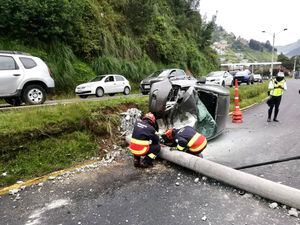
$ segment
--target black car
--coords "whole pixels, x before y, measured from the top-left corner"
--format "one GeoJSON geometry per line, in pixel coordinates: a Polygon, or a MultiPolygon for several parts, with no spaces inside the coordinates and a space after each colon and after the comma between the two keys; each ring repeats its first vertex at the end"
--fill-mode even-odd
{"type": "Polygon", "coordinates": [[[198,81],[192,76],[188,76],[183,70],[179,69],[162,69],[164,70],[160,70],[153,73],[146,78],[141,81],[140,84],[140,89],[143,95],[144,94],[145,95],[149,93],[152,85],[154,83],[162,81],[166,79],[168,79],[172,81],[177,80],[195,80],[196,83],[198,81]]]}
{"type": "Polygon", "coordinates": [[[158,120],[159,126],[162,129],[166,129],[171,127],[180,128],[186,125],[194,127],[197,131],[205,136],[208,140],[220,135],[225,128],[227,118],[228,118],[230,99],[230,94],[228,89],[221,86],[201,84],[192,85],[187,81],[174,81],[164,80],[164,81],[153,84],[149,99],[149,110],[155,115],[158,120]]]}

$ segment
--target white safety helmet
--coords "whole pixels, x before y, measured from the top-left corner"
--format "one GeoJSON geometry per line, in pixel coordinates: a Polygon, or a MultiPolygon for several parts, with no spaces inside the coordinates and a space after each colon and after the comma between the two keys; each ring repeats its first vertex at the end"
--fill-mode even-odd
{"type": "Polygon", "coordinates": [[[277,77],[284,77],[284,73],[280,71],[279,73],[278,71],[277,77]]]}

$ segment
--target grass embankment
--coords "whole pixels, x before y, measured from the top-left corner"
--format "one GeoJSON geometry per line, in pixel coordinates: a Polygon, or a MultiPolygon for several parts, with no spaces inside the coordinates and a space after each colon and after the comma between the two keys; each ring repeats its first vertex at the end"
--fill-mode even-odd
{"type": "Polygon", "coordinates": [[[15,183],[17,180],[21,180],[43,175],[51,172],[71,166],[95,156],[104,156],[104,149],[108,150],[115,144],[121,143],[118,133],[119,117],[119,113],[125,111],[129,107],[136,107],[146,110],[147,106],[147,97],[143,97],[137,102],[135,98],[123,98],[106,101],[92,102],[87,102],[67,105],[6,111],[0,113],[0,187],[15,183]],[[2,177],[3,172],[8,174],[2,177]]]}
{"type": "MultiPolygon", "coordinates": [[[[263,83],[261,83],[253,85],[240,85],[239,88],[239,102],[240,108],[243,108],[252,105],[252,104],[259,103],[269,95],[267,95],[268,89],[268,82],[266,81],[263,83]]],[[[230,91],[231,100],[230,107],[230,111],[233,111],[234,109],[234,88],[231,88],[230,91]]]]}

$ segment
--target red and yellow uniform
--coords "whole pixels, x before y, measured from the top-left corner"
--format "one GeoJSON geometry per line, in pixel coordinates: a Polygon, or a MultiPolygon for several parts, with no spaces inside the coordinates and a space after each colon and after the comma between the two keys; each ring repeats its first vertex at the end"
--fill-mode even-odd
{"type": "Polygon", "coordinates": [[[151,123],[147,120],[140,120],[136,122],[132,135],[132,137],[130,143],[129,148],[131,152],[135,157],[136,161],[138,161],[141,156],[145,156],[144,159],[147,163],[151,163],[157,156],[160,150],[159,138],[157,134],[156,136],[156,131],[151,123]]]}
{"type": "Polygon", "coordinates": [[[172,141],[172,146],[176,146],[178,150],[182,151],[186,151],[193,154],[198,154],[204,150],[206,148],[207,144],[207,140],[205,136],[197,132],[193,127],[189,126],[185,126],[184,128],[178,129],[172,128],[174,129],[169,129],[166,133],[167,138],[172,141]]]}

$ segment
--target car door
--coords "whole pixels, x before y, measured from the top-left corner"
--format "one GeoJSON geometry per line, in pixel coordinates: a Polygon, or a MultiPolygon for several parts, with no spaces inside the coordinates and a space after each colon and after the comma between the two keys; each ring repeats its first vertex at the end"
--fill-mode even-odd
{"type": "Polygon", "coordinates": [[[15,93],[21,80],[23,77],[23,71],[17,64],[14,58],[10,56],[2,55],[0,55],[0,96],[8,96],[15,93]]]}
{"type": "Polygon", "coordinates": [[[126,84],[124,77],[120,76],[121,75],[116,75],[115,78],[117,86],[116,84],[117,93],[118,92],[123,92],[125,88],[126,84]]]}
{"type": "Polygon", "coordinates": [[[103,86],[105,93],[116,93],[117,91],[117,83],[116,83],[114,75],[110,75],[106,77],[104,83],[104,88],[103,86]]]}

